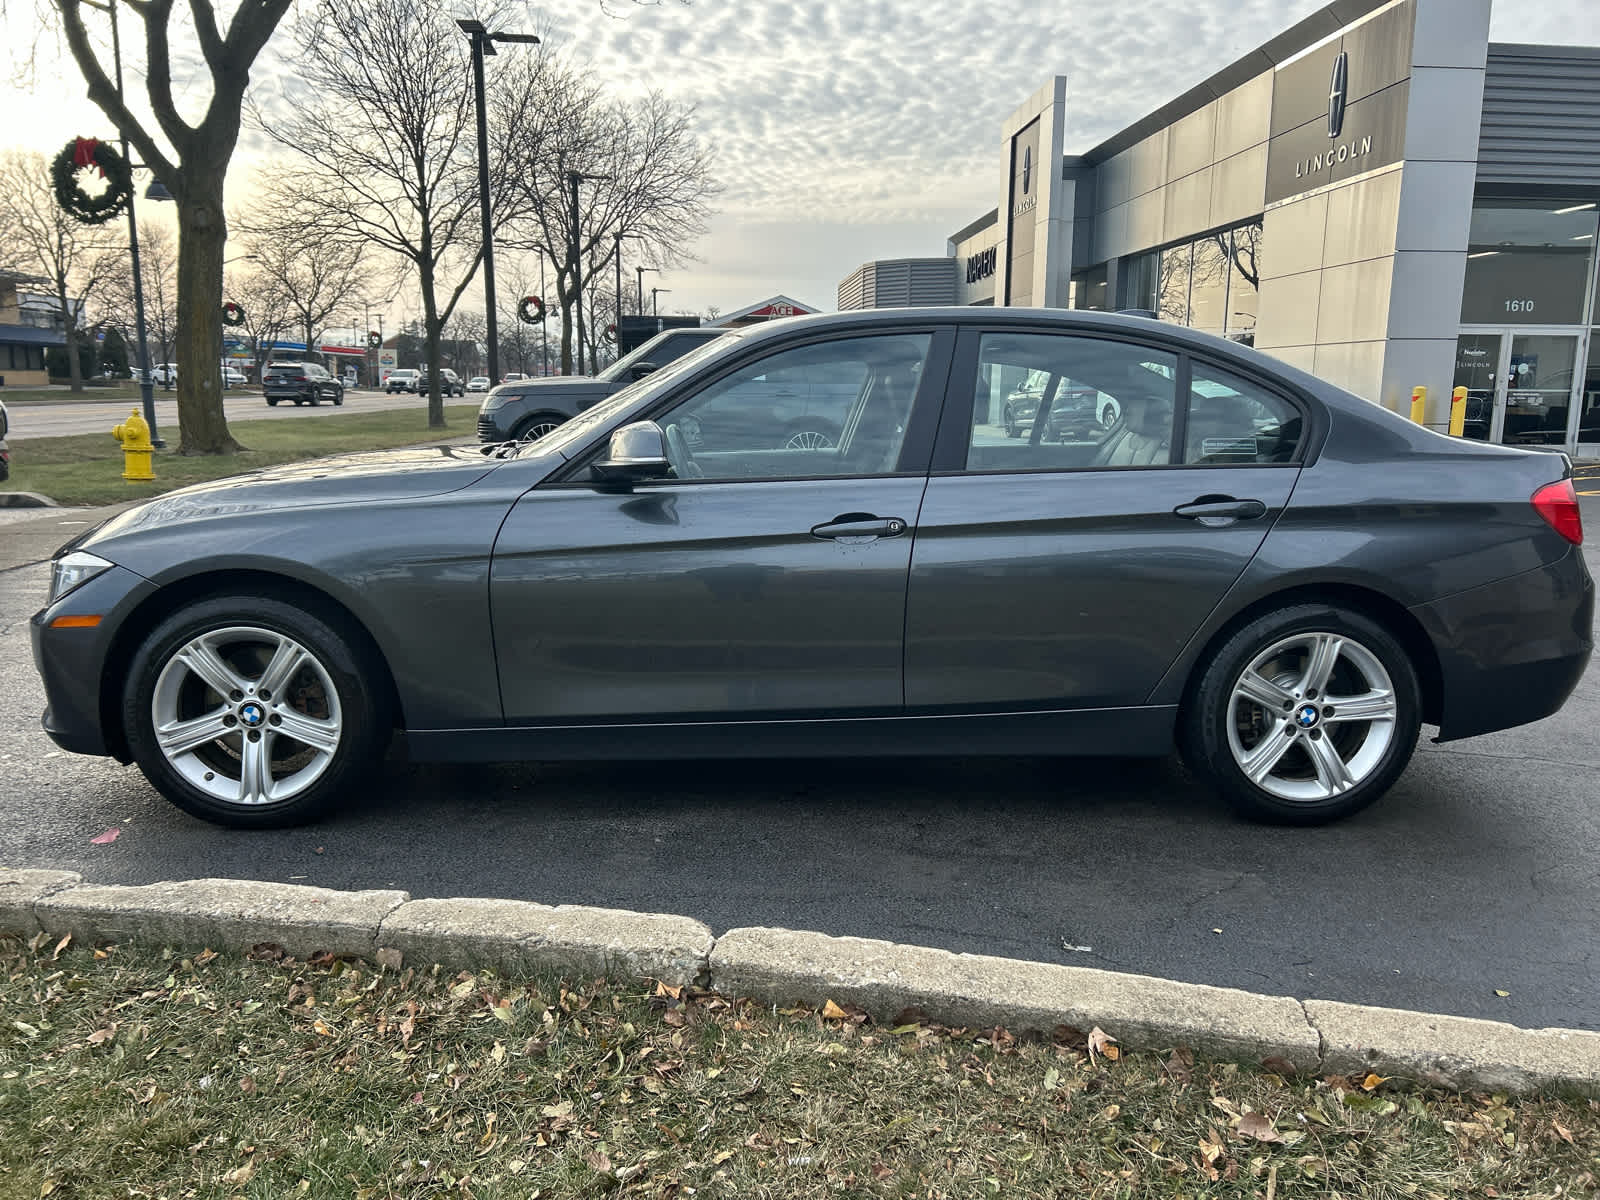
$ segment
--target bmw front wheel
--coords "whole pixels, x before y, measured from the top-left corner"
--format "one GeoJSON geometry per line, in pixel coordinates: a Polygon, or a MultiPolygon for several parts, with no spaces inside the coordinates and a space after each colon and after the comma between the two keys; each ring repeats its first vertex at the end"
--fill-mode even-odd
{"type": "Polygon", "coordinates": [[[185,607],[153,630],[133,656],[123,700],[123,718],[132,754],[151,783],[179,808],[206,820],[236,828],[293,825],[318,815],[374,769],[389,734],[383,690],[352,636],[297,606],[267,597],[220,596],[185,607]]]}
{"type": "Polygon", "coordinates": [[[1180,738],[1185,760],[1243,814],[1259,820],[1304,825],[1327,822],[1355,813],[1380,798],[1405,769],[1414,751],[1421,720],[1421,699],[1417,673],[1404,648],[1385,628],[1360,612],[1312,603],[1286,608],[1261,616],[1237,632],[1209,659],[1185,709],[1180,738]]]}

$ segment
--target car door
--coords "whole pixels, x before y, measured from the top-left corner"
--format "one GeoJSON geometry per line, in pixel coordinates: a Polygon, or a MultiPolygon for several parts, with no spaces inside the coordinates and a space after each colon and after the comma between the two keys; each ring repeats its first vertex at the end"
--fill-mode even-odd
{"type": "Polygon", "coordinates": [[[1105,708],[1140,705],[1257,551],[1296,485],[1305,420],[1301,404],[1252,379],[1137,340],[996,328],[963,332],[918,531],[907,596],[906,700],[910,711],[1105,708]],[[1051,427],[1051,404],[1066,390],[1096,389],[1096,414],[1115,413],[1111,425],[1051,427]],[[1009,394],[1035,370],[1048,380],[1037,411],[1019,438],[1008,437],[1003,412],[1009,394]]]}
{"type": "Polygon", "coordinates": [[[912,544],[953,336],[936,328],[897,328],[891,333],[809,339],[735,360],[720,357],[677,385],[657,414],[676,456],[675,477],[637,485],[630,494],[604,494],[590,485],[587,466],[605,447],[577,460],[569,473],[526,494],[510,512],[497,541],[491,573],[491,604],[505,718],[515,725],[599,720],[713,720],[898,713],[903,705],[902,663],[905,592],[912,544]],[[765,412],[765,377],[774,370],[839,372],[848,363],[858,386],[851,427],[836,447],[786,449],[758,419],[740,425],[749,435],[693,450],[685,432],[709,413],[736,410],[744,399],[753,413],[765,412]]]}

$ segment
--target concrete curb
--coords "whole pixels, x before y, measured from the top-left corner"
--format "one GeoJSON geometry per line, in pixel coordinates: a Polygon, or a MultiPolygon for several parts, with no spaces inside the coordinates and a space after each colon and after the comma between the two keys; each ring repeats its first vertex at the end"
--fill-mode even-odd
{"type": "Polygon", "coordinates": [[[1183,1044],[1216,1058],[1252,1063],[1283,1059],[1303,1073],[1360,1076],[1370,1071],[1440,1087],[1530,1091],[1556,1087],[1600,1094],[1600,1033],[1561,1029],[1528,1030],[1497,1022],[1266,995],[1094,969],[1021,961],[803,931],[738,927],[719,937],[690,917],[482,898],[411,899],[401,890],[342,891],[289,884],[207,879],[129,886],[86,885],[75,872],[0,868],[0,933],[66,935],[88,943],[134,939],[176,946],[244,950],[268,941],[301,958],[319,951],[373,957],[379,953],[458,966],[652,978],[776,1004],[857,1004],[881,1023],[912,1007],[945,1024],[1048,1033],[1060,1025],[1103,1029],[1128,1050],[1163,1050],[1183,1044]]]}

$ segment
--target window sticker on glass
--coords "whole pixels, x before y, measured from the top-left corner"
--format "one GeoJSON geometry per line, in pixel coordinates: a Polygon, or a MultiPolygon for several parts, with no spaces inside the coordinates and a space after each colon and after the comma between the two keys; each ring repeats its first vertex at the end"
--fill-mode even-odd
{"type": "Polygon", "coordinates": [[[1204,438],[1202,442],[1202,455],[1206,457],[1227,455],[1231,456],[1244,455],[1253,459],[1258,453],[1258,444],[1255,438],[1204,438]]]}

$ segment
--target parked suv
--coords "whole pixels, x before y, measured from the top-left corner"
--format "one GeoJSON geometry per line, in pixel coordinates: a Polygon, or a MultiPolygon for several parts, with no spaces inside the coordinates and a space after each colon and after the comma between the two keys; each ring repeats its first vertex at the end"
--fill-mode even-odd
{"type": "Polygon", "coordinates": [[[391,394],[417,391],[417,383],[420,373],[413,369],[399,369],[391,372],[386,379],[385,388],[387,393],[391,394]]]}
{"type": "Polygon", "coordinates": [[[266,401],[269,406],[276,406],[280,400],[292,400],[297,406],[308,403],[315,406],[325,399],[337,406],[342,405],[344,398],[344,384],[324,368],[314,363],[270,363],[263,374],[262,385],[266,401]]]}
{"type": "MultiPolygon", "coordinates": [[[[465,397],[466,393],[466,384],[451,368],[441,368],[439,372],[439,389],[442,397],[448,397],[452,394],[465,397]]],[[[419,393],[428,393],[430,389],[427,371],[418,371],[415,383],[415,390],[419,393]]]]}
{"type": "Polygon", "coordinates": [[[682,328],[661,332],[593,377],[551,376],[503,384],[491,390],[479,410],[478,435],[483,443],[536,440],[568,419],[640,378],[723,335],[724,330],[713,328],[682,328]]]}

